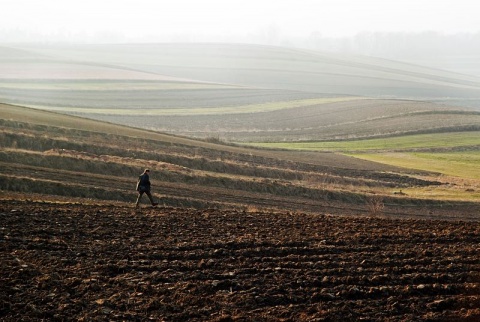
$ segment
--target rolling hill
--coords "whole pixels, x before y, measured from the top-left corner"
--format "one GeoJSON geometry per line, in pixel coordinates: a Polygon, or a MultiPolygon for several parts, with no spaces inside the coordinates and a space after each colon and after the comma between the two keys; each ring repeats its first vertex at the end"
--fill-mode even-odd
{"type": "MultiPolygon", "coordinates": [[[[466,185],[440,173],[448,154],[424,155],[440,150],[449,154],[467,176],[478,168],[478,111],[435,104],[430,101],[358,96],[351,62],[345,66],[348,74],[339,76],[349,94],[283,89],[280,84],[294,74],[290,70],[282,80],[268,70],[264,75],[259,69],[217,70],[206,67],[168,67],[152,71],[152,58],[133,45],[129,54],[136,57],[136,66],[122,60],[125,51],[114,51],[111,46],[90,48],[97,60],[103,49],[112,51],[96,62],[87,60],[85,48],[62,48],[62,54],[0,49],[0,101],[36,106],[36,109],[0,103],[0,254],[3,274],[0,277],[0,320],[393,320],[478,321],[480,297],[478,255],[480,206],[478,177],[466,185]],[[160,202],[160,207],[134,209],[136,177],[147,167],[151,169],[154,198],[160,202]],[[242,141],[289,141],[283,150],[267,150],[223,143],[223,139],[242,141]],[[344,153],[361,150],[372,160],[400,160],[407,168],[373,162],[332,152],[319,152],[319,146],[344,153]],[[470,198],[438,196],[437,189],[454,193],[463,190],[470,198]],[[163,130],[208,138],[205,141],[146,129],[163,130]],[[288,144],[310,144],[310,150],[288,151],[288,144]],[[237,77],[250,86],[225,83],[220,78],[237,77]],[[272,88],[255,87],[266,83],[276,82],[272,88]],[[414,193],[422,189],[430,194],[421,196],[414,193]],[[196,79],[194,72],[210,77],[196,79]],[[422,158],[421,170],[413,170],[422,158]]],[[[461,96],[476,87],[468,77],[448,80],[443,73],[419,76],[407,72],[392,76],[392,67],[368,68],[372,73],[390,73],[396,87],[402,82],[411,96],[414,77],[422,83],[419,92],[430,94],[447,89],[461,96]]],[[[231,60],[239,63],[238,53],[260,62],[240,49],[229,53],[231,60]]],[[[225,50],[217,58],[209,45],[210,57],[221,68],[225,50]]],[[[390,90],[379,78],[373,84],[379,92],[390,90]]],[[[161,47],[173,60],[176,51],[161,47]]],[[[271,55],[264,57],[265,68],[272,64],[271,55]]]]}
{"type": "Polygon", "coordinates": [[[270,88],[319,93],[370,96],[419,97],[423,98],[454,97],[477,97],[480,86],[480,79],[476,77],[370,57],[332,54],[278,47],[224,44],[130,44],[128,45],[86,45],[48,48],[42,47],[26,48],[33,52],[61,59],[66,59],[86,63],[105,64],[148,73],[159,74],[211,82],[231,84],[260,88],[270,88]]]}
{"type": "Polygon", "coordinates": [[[331,153],[260,150],[201,141],[60,114],[10,105],[1,105],[0,189],[6,193],[17,192],[30,194],[59,195],[71,198],[83,198],[124,201],[134,204],[135,196],[134,189],[137,177],[145,167],[152,169],[155,195],[163,205],[200,208],[218,207],[224,209],[272,209],[280,211],[328,212],[345,214],[354,213],[372,213],[370,201],[377,200],[385,207],[385,212],[397,216],[429,216],[429,207],[433,207],[437,217],[447,217],[476,218],[477,203],[445,201],[412,198],[396,192],[415,186],[433,187],[441,185],[432,174],[389,166],[331,153]]]}
{"type": "Polygon", "coordinates": [[[480,96],[480,78],[369,57],[345,56],[276,47],[245,45],[208,44],[139,44],[135,45],[103,45],[43,46],[14,48],[0,47],[0,98],[3,102],[39,108],[132,126],[201,138],[215,138],[237,142],[260,141],[304,141],[379,137],[427,132],[477,130],[480,125],[480,112],[474,108],[458,107],[447,104],[474,105],[480,96]]]}

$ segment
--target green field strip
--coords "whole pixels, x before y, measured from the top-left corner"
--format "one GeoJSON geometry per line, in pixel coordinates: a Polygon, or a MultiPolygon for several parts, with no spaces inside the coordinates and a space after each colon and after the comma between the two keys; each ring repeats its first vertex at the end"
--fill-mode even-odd
{"type": "Polygon", "coordinates": [[[351,156],[365,160],[377,162],[390,165],[419,170],[431,171],[453,176],[470,179],[480,179],[480,151],[470,151],[468,152],[444,153],[389,153],[367,154],[351,154],[351,156]]]}
{"type": "Polygon", "coordinates": [[[98,115],[137,116],[135,115],[152,116],[164,116],[183,115],[187,116],[202,115],[211,115],[234,114],[268,112],[291,108],[301,107],[349,101],[365,99],[361,97],[334,97],[332,98],[323,98],[307,99],[287,101],[273,102],[258,104],[251,104],[234,106],[195,108],[167,108],[119,109],[115,107],[109,108],[91,108],[50,106],[34,105],[27,105],[28,107],[64,113],[72,113],[98,115]]]}
{"type": "Polygon", "coordinates": [[[344,141],[310,142],[285,142],[263,143],[250,143],[249,145],[261,147],[297,150],[322,151],[383,151],[421,149],[429,148],[433,149],[438,148],[454,148],[463,146],[467,147],[474,146],[480,146],[480,131],[473,131],[471,132],[437,133],[431,134],[410,135],[406,136],[375,139],[344,141]]]}

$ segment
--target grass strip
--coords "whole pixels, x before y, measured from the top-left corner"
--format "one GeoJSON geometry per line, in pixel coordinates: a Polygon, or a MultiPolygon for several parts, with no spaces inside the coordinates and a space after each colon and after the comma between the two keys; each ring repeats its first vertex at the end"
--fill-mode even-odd
{"type": "Polygon", "coordinates": [[[308,142],[279,142],[265,143],[261,142],[248,144],[259,147],[295,150],[324,151],[336,151],[340,152],[357,151],[391,151],[432,148],[451,148],[463,146],[480,146],[480,131],[472,131],[470,132],[436,133],[430,134],[408,135],[397,137],[344,141],[308,142]]]}
{"type": "Polygon", "coordinates": [[[213,115],[236,114],[268,112],[285,109],[340,102],[362,99],[358,97],[331,97],[329,98],[321,98],[274,102],[258,104],[249,104],[237,106],[225,106],[201,108],[171,108],[131,109],[103,108],[67,107],[56,106],[28,105],[28,107],[44,110],[66,113],[76,113],[102,115],[135,116],[135,115],[150,116],[185,115],[185,116],[200,115],[213,115]]]}

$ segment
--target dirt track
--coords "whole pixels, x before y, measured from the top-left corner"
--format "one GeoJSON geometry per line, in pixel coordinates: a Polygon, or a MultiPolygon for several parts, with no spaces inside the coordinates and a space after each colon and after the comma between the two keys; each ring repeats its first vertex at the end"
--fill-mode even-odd
{"type": "Polygon", "coordinates": [[[407,220],[285,213],[281,214],[171,208],[145,208],[140,211],[122,206],[66,204],[0,201],[0,321],[72,320],[95,321],[113,320],[138,321],[253,321],[480,321],[480,265],[478,257],[480,241],[480,226],[479,222],[407,220]]]}

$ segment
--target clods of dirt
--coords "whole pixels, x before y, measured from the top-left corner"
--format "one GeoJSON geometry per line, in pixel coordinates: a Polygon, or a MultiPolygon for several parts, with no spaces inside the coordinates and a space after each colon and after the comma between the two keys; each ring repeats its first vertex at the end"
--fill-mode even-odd
{"type": "Polygon", "coordinates": [[[266,213],[168,208],[150,208],[139,211],[122,206],[0,201],[0,321],[62,321],[66,320],[95,321],[360,321],[480,321],[480,222],[420,220],[403,220],[290,213],[266,213]]]}

